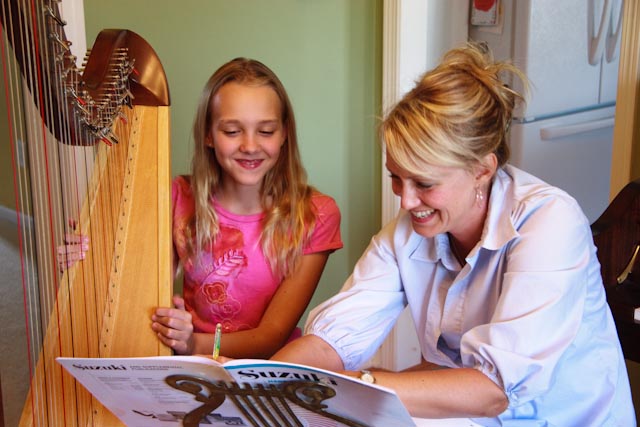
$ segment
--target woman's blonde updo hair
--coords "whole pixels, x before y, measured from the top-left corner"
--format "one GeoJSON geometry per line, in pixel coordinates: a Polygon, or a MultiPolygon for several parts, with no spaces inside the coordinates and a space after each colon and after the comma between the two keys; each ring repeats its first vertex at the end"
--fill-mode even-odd
{"type": "Polygon", "coordinates": [[[510,154],[507,142],[507,134],[516,102],[523,99],[522,95],[511,89],[502,82],[500,77],[510,73],[526,85],[526,78],[515,66],[505,62],[494,62],[490,52],[477,44],[469,44],[463,47],[449,51],[438,66],[424,75],[417,84],[388,114],[380,126],[381,137],[388,154],[398,165],[413,173],[423,173],[424,164],[471,169],[490,153],[495,153],[499,166],[503,166],[508,160],[510,154]]]}

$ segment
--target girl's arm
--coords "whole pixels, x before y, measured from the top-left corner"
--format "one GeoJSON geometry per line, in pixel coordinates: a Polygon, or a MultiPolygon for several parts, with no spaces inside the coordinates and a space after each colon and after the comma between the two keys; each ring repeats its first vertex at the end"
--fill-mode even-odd
{"type": "MultiPolygon", "coordinates": [[[[325,251],[302,256],[300,264],[296,270],[280,284],[265,312],[257,328],[230,333],[223,333],[221,341],[220,352],[222,356],[234,358],[268,358],[285,344],[305,311],[314,293],[331,251],[325,251]]],[[[214,338],[213,334],[199,333],[194,333],[192,354],[208,354],[212,352],[214,338]]]]}

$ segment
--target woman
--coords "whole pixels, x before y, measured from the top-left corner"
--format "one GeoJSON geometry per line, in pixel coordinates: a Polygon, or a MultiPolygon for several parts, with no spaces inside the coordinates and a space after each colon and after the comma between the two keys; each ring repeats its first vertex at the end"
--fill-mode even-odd
{"type": "Polygon", "coordinates": [[[488,52],[473,44],[449,52],[438,67],[427,73],[391,111],[380,127],[386,151],[386,163],[394,192],[400,197],[402,209],[396,219],[382,229],[373,239],[340,293],[313,310],[308,320],[307,335],[281,349],[272,359],[302,363],[347,373],[395,389],[413,416],[427,418],[470,417],[482,425],[591,426],[635,426],[627,374],[613,320],[607,305],[589,223],[575,200],[563,191],[507,164],[509,153],[506,137],[514,106],[522,97],[501,82],[499,75],[508,74],[524,80],[524,76],[508,63],[493,62],[488,52]],[[355,372],[374,354],[407,303],[413,316],[425,364],[408,372],[355,372]]]}

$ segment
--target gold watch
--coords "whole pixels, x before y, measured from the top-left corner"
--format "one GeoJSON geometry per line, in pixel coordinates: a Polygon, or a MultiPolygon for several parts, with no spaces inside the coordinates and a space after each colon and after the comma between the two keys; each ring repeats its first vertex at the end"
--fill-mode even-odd
{"type": "Polygon", "coordinates": [[[371,371],[367,370],[361,370],[360,373],[359,379],[365,383],[374,384],[376,381],[371,371]]]}

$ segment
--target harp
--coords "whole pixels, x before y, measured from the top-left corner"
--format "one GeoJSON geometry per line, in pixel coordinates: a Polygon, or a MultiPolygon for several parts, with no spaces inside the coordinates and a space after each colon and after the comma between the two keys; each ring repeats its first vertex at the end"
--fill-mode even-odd
{"type": "Polygon", "coordinates": [[[122,424],[96,401],[54,361],[59,356],[106,357],[168,355],[171,351],[162,345],[149,326],[153,307],[169,305],[172,291],[170,211],[169,130],[169,92],[163,68],[154,50],[139,35],[127,30],[102,30],[80,68],[71,52],[56,0],[2,0],[2,55],[8,117],[8,139],[11,147],[22,283],[9,285],[22,287],[22,304],[24,342],[16,336],[16,347],[24,347],[27,355],[23,368],[28,370],[24,393],[2,394],[5,400],[20,401],[19,426],[104,426],[122,424]],[[61,272],[55,255],[67,231],[89,236],[90,247],[84,260],[61,272]]]}

